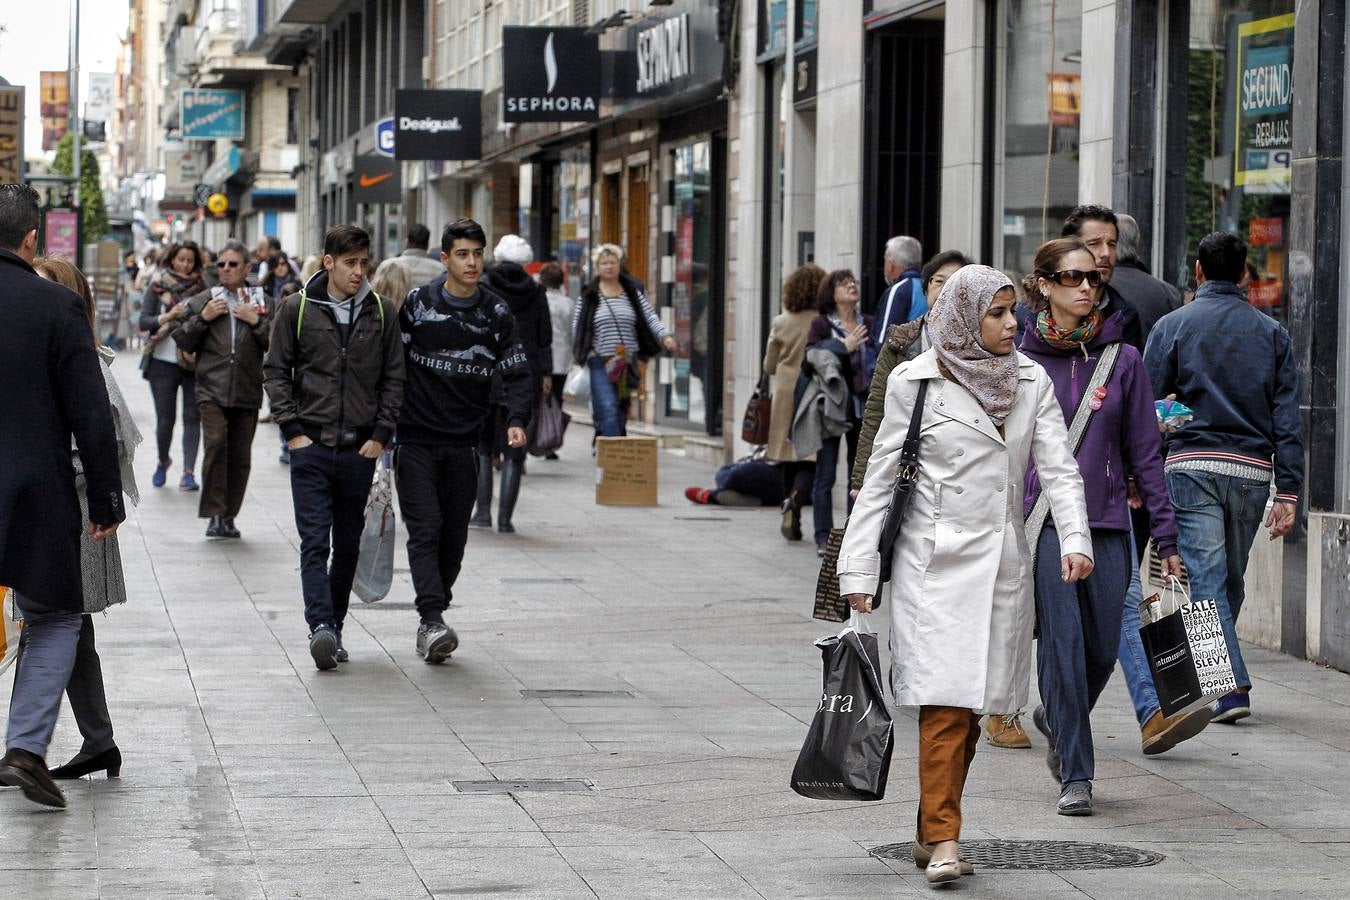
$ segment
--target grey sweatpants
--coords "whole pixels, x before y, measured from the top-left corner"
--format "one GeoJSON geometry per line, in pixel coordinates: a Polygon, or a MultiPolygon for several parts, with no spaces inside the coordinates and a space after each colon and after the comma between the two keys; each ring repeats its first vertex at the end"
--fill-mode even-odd
{"type": "Polygon", "coordinates": [[[62,696],[65,692],[74,666],[83,620],[79,612],[53,611],[28,603],[22,595],[16,595],[16,602],[24,617],[23,651],[17,662],[15,680],[10,704],[6,743],[8,748],[20,748],[44,759],[58,718],[62,696]]]}

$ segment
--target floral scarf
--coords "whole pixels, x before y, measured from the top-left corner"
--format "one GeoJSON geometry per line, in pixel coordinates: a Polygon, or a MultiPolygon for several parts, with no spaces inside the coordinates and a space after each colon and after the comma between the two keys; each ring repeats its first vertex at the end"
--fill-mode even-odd
{"type": "Polygon", "coordinates": [[[937,303],[926,315],[927,329],[940,363],[950,378],[970,393],[1000,428],[1010,413],[1017,397],[1018,370],[1017,353],[994,354],[981,343],[981,323],[996,293],[1003,288],[1012,288],[1012,282],[1000,271],[983,265],[968,265],[959,269],[944,285],[937,303]]]}
{"type": "Polygon", "coordinates": [[[1072,329],[1065,329],[1055,323],[1048,308],[1038,314],[1036,320],[1037,333],[1049,346],[1061,350],[1085,350],[1087,344],[1097,337],[1101,330],[1104,319],[1100,310],[1095,310],[1083,319],[1079,325],[1072,329]]]}
{"type": "Polygon", "coordinates": [[[157,275],[153,285],[153,290],[159,294],[170,294],[171,298],[163,301],[165,310],[169,309],[181,302],[205,290],[205,285],[202,275],[198,273],[184,276],[171,269],[162,269],[157,275]]]}

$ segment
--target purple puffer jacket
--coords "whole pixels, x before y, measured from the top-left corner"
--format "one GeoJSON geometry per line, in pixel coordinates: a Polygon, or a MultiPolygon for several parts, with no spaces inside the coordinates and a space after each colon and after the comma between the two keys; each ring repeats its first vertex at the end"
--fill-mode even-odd
{"type": "MultiPolygon", "coordinates": [[[[1150,381],[1139,351],[1123,343],[1100,409],[1094,413],[1076,456],[1083,480],[1090,525],[1095,528],[1129,531],[1132,527],[1127,501],[1127,481],[1133,477],[1150,515],[1152,536],[1160,558],[1176,554],[1178,529],[1166,487],[1161,445],[1150,381]]],[[[1057,350],[1046,343],[1032,326],[1024,333],[1020,350],[1048,372],[1068,426],[1072,420],[1098,360],[1108,344],[1124,339],[1118,313],[1108,318],[1098,336],[1087,345],[1087,359],[1081,350],[1057,350]]],[[[1029,513],[1041,489],[1034,464],[1027,471],[1025,490],[1025,512],[1029,513]]]]}

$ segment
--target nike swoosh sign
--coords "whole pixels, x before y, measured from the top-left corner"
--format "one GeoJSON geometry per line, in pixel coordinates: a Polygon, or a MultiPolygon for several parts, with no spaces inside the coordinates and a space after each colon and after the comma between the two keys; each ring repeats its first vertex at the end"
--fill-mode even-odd
{"type": "Polygon", "coordinates": [[[394,173],[390,172],[372,177],[364,175],[360,176],[359,183],[362,188],[369,188],[393,177],[394,173]]]}

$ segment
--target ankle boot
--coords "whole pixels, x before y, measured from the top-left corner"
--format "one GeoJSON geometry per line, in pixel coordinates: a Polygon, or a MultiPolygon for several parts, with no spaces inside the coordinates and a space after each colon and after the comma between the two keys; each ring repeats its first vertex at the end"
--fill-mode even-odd
{"type": "Polygon", "coordinates": [[[470,527],[491,529],[492,525],[491,508],[493,492],[493,480],[494,474],[491,457],[483,454],[478,454],[477,477],[477,495],[475,512],[470,521],[470,527]]]}
{"type": "Polygon", "coordinates": [[[498,515],[498,531],[502,533],[515,533],[511,520],[520,490],[524,466],[522,460],[505,458],[502,465],[501,494],[498,515]]]}

